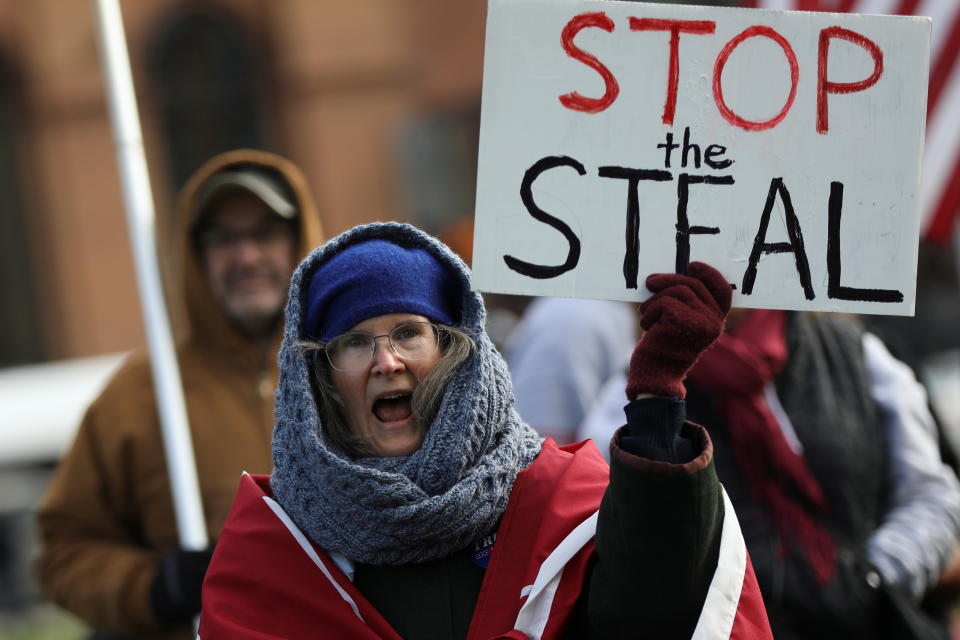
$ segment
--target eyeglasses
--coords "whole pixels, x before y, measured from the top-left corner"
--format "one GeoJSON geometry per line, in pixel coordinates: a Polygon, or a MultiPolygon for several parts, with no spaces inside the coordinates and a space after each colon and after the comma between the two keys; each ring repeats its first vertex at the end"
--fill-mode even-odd
{"type": "Polygon", "coordinates": [[[367,332],[358,331],[345,333],[334,338],[324,344],[324,350],[331,366],[338,371],[356,371],[366,368],[374,357],[377,339],[386,337],[394,353],[401,358],[408,360],[421,360],[434,354],[438,348],[440,327],[428,322],[409,322],[398,325],[387,334],[373,335],[367,332]]]}
{"type": "Polygon", "coordinates": [[[197,237],[200,245],[206,249],[221,250],[232,250],[246,240],[250,240],[261,246],[265,246],[290,237],[293,229],[289,223],[280,220],[265,222],[249,229],[232,229],[221,227],[212,227],[201,230],[197,237]]]}

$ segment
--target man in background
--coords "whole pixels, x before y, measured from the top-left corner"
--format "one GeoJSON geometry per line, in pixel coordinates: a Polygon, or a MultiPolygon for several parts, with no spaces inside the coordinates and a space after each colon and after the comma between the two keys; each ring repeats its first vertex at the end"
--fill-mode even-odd
{"type": "MultiPolygon", "coordinates": [[[[315,204],[300,171],[287,160],[262,151],[237,150],[216,156],[199,169],[185,186],[178,205],[180,252],[188,332],[177,351],[196,460],[205,519],[210,537],[215,540],[235,494],[241,472],[269,473],[272,467],[271,439],[277,370],[276,353],[282,331],[282,314],[292,270],[302,257],[323,240],[315,204]]],[[[155,397],[148,359],[144,354],[132,356],[89,408],[71,448],[58,467],[38,514],[43,546],[36,567],[46,596],[98,629],[95,638],[192,638],[191,619],[199,612],[201,583],[212,551],[188,551],[180,549],[155,397]]]]}

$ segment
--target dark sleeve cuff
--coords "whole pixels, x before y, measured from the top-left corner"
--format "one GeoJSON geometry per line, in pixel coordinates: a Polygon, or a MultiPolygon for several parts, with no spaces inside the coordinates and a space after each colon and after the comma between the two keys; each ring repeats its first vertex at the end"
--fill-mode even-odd
{"type": "Polygon", "coordinates": [[[676,464],[686,463],[697,457],[700,452],[695,441],[684,435],[682,430],[685,420],[685,404],[683,399],[655,396],[632,401],[623,408],[627,419],[627,424],[620,436],[618,446],[627,453],[649,459],[676,464]]]}
{"type": "Polygon", "coordinates": [[[611,461],[645,472],[666,475],[691,475],[703,470],[712,460],[713,452],[712,442],[706,430],[702,427],[690,422],[684,422],[681,427],[679,436],[690,441],[698,454],[687,462],[675,463],[645,456],[624,449],[621,444],[629,427],[625,426],[620,428],[614,435],[610,445],[611,461]]]}

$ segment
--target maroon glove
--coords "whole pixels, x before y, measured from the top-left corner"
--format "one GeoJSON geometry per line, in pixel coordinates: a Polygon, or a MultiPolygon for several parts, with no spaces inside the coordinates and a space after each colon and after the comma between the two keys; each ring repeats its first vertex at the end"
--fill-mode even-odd
{"type": "Polygon", "coordinates": [[[717,340],[723,329],[725,317],[731,306],[732,288],[725,278],[711,266],[700,262],[691,262],[688,268],[688,275],[672,274],[653,274],[646,279],[646,287],[655,294],[639,306],[642,314],[641,326],[645,331],[633,352],[629,368],[626,394],[631,402],[641,393],[684,398],[685,394],[684,378],[703,352],[717,340]]]}

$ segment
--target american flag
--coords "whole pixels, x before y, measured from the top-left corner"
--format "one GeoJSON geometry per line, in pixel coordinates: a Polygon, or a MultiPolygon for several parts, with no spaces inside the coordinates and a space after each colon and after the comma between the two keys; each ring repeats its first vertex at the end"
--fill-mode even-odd
{"type": "Polygon", "coordinates": [[[948,244],[957,215],[960,210],[960,0],[745,0],[741,6],[769,9],[898,15],[932,16],[931,64],[928,99],[926,136],[921,184],[921,228],[926,239],[942,244],[948,244]]]}

